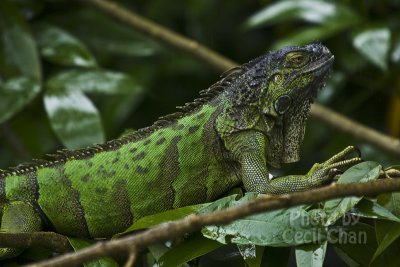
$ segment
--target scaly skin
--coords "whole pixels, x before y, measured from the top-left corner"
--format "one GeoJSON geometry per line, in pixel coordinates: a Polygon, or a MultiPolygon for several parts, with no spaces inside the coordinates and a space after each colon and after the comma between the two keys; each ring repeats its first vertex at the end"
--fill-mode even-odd
{"type": "MultiPolygon", "coordinates": [[[[182,107],[182,111],[162,118],[153,125],[104,144],[75,151],[60,151],[53,160],[0,172],[0,215],[2,232],[28,232],[50,229],[65,235],[81,237],[109,237],[124,230],[141,217],[175,208],[213,200],[233,187],[243,183],[246,190],[262,193],[281,193],[304,190],[321,185],[330,178],[333,167],[317,166],[307,175],[280,177],[270,180],[267,163],[274,166],[299,160],[299,148],[302,141],[310,106],[317,92],[322,86],[333,60],[331,53],[322,44],[314,44],[302,47],[287,47],[281,50],[269,53],[232,70],[216,84],[201,93],[201,98],[182,107]]],[[[0,248],[0,258],[12,257],[21,251],[10,248],[0,248]]]]}

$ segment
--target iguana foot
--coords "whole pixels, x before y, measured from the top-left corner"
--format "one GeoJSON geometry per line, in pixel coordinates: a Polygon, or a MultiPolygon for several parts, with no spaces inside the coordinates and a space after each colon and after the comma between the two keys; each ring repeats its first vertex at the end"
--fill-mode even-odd
{"type": "Polygon", "coordinates": [[[353,146],[348,146],[343,150],[324,162],[322,163],[318,163],[314,164],[310,171],[309,171],[307,175],[310,179],[310,182],[313,184],[317,183],[324,184],[332,181],[335,176],[342,173],[343,169],[347,168],[363,161],[361,157],[361,153],[360,150],[353,146]],[[358,155],[349,159],[346,159],[346,156],[354,152],[358,155]]]}

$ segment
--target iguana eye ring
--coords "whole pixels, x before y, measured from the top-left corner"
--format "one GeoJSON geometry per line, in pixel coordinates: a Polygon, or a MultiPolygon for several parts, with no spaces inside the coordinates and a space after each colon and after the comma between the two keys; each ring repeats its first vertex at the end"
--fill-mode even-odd
{"type": "Polygon", "coordinates": [[[274,103],[274,107],[276,112],[281,115],[285,113],[289,108],[290,107],[292,102],[292,98],[288,95],[283,95],[279,97],[278,98],[274,103]]]}

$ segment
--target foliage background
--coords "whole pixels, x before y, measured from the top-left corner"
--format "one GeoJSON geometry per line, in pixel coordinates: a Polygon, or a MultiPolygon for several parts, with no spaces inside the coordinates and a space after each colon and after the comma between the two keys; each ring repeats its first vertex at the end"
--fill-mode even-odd
{"type": "MultiPolygon", "coordinates": [[[[5,168],[35,158],[40,158],[63,147],[76,148],[116,138],[127,128],[136,129],[149,125],[160,116],[173,112],[175,107],[196,98],[199,92],[218,80],[218,75],[208,66],[179,51],[161,45],[117,22],[91,7],[76,1],[50,0],[1,0],[0,8],[0,167],[5,168]]],[[[318,97],[319,102],[364,124],[396,137],[400,137],[400,80],[398,74],[400,66],[400,41],[399,30],[400,2],[395,0],[381,1],[320,1],[316,0],[290,1],[244,1],[180,0],[124,1],[116,1],[142,15],[203,44],[236,62],[245,62],[270,50],[289,44],[303,44],[317,40],[323,42],[335,56],[334,72],[326,87],[318,97]]],[[[276,173],[303,173],[315,162],[321,161],[348,145],[356,145],[362,150],[364,158],[378,161],[383,164],[396,163],[392,156],[351,138],[310,118],[300,162],[276,171],[276,173]]]]}

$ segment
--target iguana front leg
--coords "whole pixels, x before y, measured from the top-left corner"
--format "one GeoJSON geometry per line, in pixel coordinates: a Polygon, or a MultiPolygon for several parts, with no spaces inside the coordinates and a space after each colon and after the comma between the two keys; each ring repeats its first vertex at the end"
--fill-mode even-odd
{"type": "Polygon", "coordinates": [[[278,177],[271,179],[269,173],[266,163],[265,153],[265,149],[268,149],[267,141],[262,133],[255,131],[246,131],[229,136],[225,141],[225,146],[239,162],[241,168],[240,173],[245,189],[252,192],[278,194],[293,192],[298,191],[302,191],[320,186],[330,181],[337,173],[337,168],[347,167],[363,161],[359,156],[349,159],[343,159],[349,154],[358,150],[351,146],[348,147],[323,163],[316,163],[306,175],[293,175],[278,177]]]}
{"type": "MultiPolygon", "coordinates": [[[[40,219],[32,205],[28,203],[20,201],[11,201],[5,205],[2,211],[2,215],[0,227],[0,233],[17,233],[41,231],[42,224],[40,219]]],[[[23,249],[15,248],[4,248],[0,247],[0,260],[13,257],[17,255],[23,251],[23,249]]]]}

